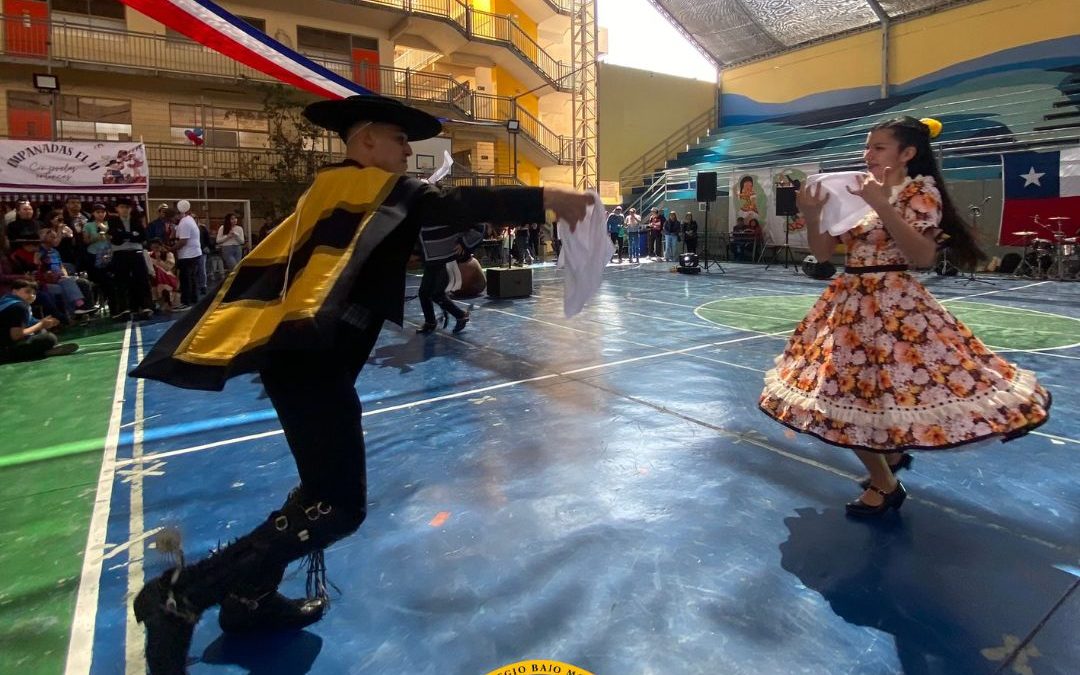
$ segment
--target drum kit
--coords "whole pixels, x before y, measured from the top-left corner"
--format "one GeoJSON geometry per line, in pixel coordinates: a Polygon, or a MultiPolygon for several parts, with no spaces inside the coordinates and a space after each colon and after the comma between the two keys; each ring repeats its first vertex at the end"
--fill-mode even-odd
{"type": "Polygon", "coordinates": [[[1061,280],[1073,280],[1080,279],[1080,249],[1077,245],[1080,241],[1080,236],[1066,236],[1066,232],[1062,229],[1070,218],[1066,216],[1049,217],[1050,225],[1041,223],[1038,216],[1033,216],[1034,224],[1047,232],[1035,230],[1013,232],[1014,235],[1023,239],[1024,252],[1019,263],[1014,272],[1014,276],[1025,276],[1061,280]]]}

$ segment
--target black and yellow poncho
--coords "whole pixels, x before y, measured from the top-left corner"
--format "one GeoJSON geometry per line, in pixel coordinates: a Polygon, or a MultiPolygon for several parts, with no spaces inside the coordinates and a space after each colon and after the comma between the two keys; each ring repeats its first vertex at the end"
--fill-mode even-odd
{"type": "Polygon", "coordinates": [[[400,224],[408,211],[409,202],[426,185],[382,170],[349,163],[323,168],[298,202],[295,210],[239,263],[212,295],[208,295],[166,332],[131,375],[163,381],[186,389],[221,390],[229,377],[259,369],[273,352],[323,347],[332,342],[338,319],[351,299],[351,292],[373,250],[400,224]]]}

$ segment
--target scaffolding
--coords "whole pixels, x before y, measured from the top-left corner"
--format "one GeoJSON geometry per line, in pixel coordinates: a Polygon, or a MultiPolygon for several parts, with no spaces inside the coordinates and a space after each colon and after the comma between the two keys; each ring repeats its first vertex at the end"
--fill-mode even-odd
{"type": "Polygon", "coordinates": [[[573,149],[572,156],[574,185],[578,190],[598,189],[597,138],[597,79],[598,65],[597,56],[598,48],[596,0],[574,0],[571,21],[571,51],[573,71],[572,90],[573,126],[573,149]]]}

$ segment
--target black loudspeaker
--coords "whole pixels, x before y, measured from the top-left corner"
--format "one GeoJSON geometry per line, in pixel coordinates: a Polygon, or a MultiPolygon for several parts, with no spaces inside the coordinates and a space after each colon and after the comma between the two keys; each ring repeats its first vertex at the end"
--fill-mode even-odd
{"type": "Polygon", "coordinates": [[[697,188],[696,201],[701,202],[715,202],[717,198],[717,172],[701,172],[697,174],[697,188]]]}
{"type": "Polygon", "coordinates": [[[493,268],[486,271],[488,297],[502,299],[528,297],[532,291],[532,270],[528,268],[493,268]]]}
{"type": "Polygon", "coordinates": [[[799,213],[796,203],[796,188],[792,186],[778,186],[775,190],[775,213],[779,216],[795,216],[799,213]]]}
{"type": "Polygon", "coordinates": [[[679,256],[679,263],[676,269],[679,273],[690,274],[697,274],[701,272],[701,268],[699,262],[699,258],[697,253],[684,253],[679,256]]]}

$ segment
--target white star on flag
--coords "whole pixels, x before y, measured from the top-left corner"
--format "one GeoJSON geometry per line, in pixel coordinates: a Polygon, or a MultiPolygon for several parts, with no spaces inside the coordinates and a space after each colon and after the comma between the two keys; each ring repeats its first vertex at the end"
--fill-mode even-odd
{"type": "Polygon", "coordinates": [[[1024,187],[1026,187],[1033,184],[1041,187],[1040,179],[1045,175],[1045,172],[1041,173],[1035,172],[1033,165],[1027,174],[1019,174],[1025,180],[1024,187]]]}

